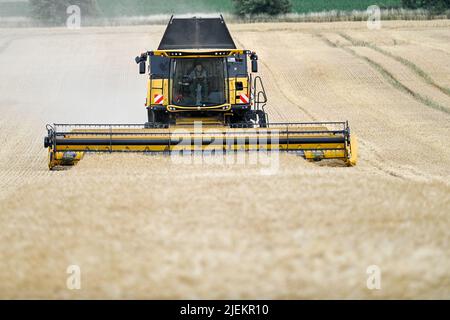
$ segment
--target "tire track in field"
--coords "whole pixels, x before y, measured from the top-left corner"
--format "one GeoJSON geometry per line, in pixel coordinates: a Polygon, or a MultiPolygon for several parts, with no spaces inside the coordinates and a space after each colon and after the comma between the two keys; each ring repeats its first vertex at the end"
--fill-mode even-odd
{"type": "Polygon", "coordinates": [[[408,94],[423,105],[430,108],[449,114],[450,114],[450,110],[444,106],[436,102],[430,98],[422,95],[411,89],[400,81],[389,71],[380,64],[376,62],[370,58],[363,55],[359,54],[354,50],[350,48],[342,48],[356,57],[366,61],[370,65],[376,70],[395,88],[403,92],[408,94]]]}
{"type": "Polygon", "coordinates": [[[425,173],[411,166],[398,165],[396,166],[392,164],[388,159],[384,158],[379,150],[366,140],[358,137],[358,143],[366,149],[372,157],[364,159],[365,162],[378,171],[395,178],[406,180],[421,182],[427,182],[436,181],[446,185],[450,185],[449,180],[445,177],[425,173]]]}
{"type": "MultiPolygon", "coordinates": [[[[426,106],[445,113],[450,114],[450,109],[447,107],[435,101],[429,97],[419,93],[406,85],[399,80],[395,75],[373,59],[361,54],[360,54],[353,49],[349,47],[334,45],[341,49],[346,51],[356,57],[367,62],[374,69],[382,75],[394,88],[410,95],[417,101],[426,106]]],[[[358,43],[352,45],[358,47],[366,47],[368,46],[357,45],[358,43]]],[[[372,50],[376,52],[376,50],[372,50]]]]}
{"type": "Polygon", "coordinates": [[[410,40],[410,42],[416,45],[424,47],[441,52],[445,54],[450,55],[450,51],[448,51],[440,47],[430,44],[428,44],[416,41],[410,40]]]}
{"type": "Polygon", "coordinates": [[[394,54],[386,50],[381,48],[373,43],[365,41],[359,40],[353,38],[347,34],[340,32],[339,35],[343,38],[350,42],[354,46],[361,46],[368,47],[382,54],[387,57],[391,58],[399,62],[408,68],[426,83],[440,91],[444,94],[450,97],[450,88],[440,85],[435,81],[431,78],[432,77],[417,65],[411,61],[403,57],[394,54]]]}
{"type": "Polygon", "coordinates": [[[450,114],[450,109],[434,101],[428,97],[422,95],[411,89],[405,85],[399,80],[389,71],[380,64],[368,57],[360,54],[355,51],[347,46],[341,46],[334,43],[322,35],[317,33],[316,37],[317,36],[321,39],[328,45],[332,47],[341,49],[349,53],[357,58],[365,61],[375,70],[379,73],[396,89],[413,97],[417,101],[426,106],[445,113],[450,114]]]}
{"type": "MultiPolygon", "coordinates": [[[[365,158],[361,157],[361,160],[368,163],[373,170],[379,171],[388,176],[400,179],[423,181],[433,179],[434,181],[436,177],[426,176],[416,171],[415,172],[411,171],[409,166],[393,164],[391,160],[386,159],[381,155],[382,153],[378,150],[374,152],[373,148],[369,148],[370,144],[365,140],[357,137],[364,149],[371,149],[367,153],[372,155],[376,158],[365,158]]],[[[280,72],[276,79],[280,80],[279,83],[286,83],[286,87],[289,88],[292,83],[295,79],[289,79],[289,74],[280,72]]],[[[410,137],[402,130],[400,130],[394,126],[390,125],[393,130],[399,133],[407,139],[413,144],[417,143],[416,137],[410,137]]],[[[291,94],[292,90],[289,92],[284,92],[284,97],[289,98],[289,94],[291,94]]],[[[333,47],[337,47],[329,40],[328,44],[333,47]]],[[[267,69],[271,70],[273,75],[275,74],[268,65],[265,65],[267,69]]],[[[379,119],[375,113],[374,115],[379,121],[383,121],[383,119],[379,119]]],[[[328,40],[324,36],[321,40],[328,40]]],[[[279,88],[278,90],[284,91],[279,88]]],[[[292,100],[290,101],[294,104],[292,100]]]]}
{"type": "Polygon", "coordinates": [[[410,38],[412,37],[407,37],[403,34],[396,33],[395,32],[396,36],[395,38],[393,37],[394,40],[405,41],[412,44],[417,45],[421,47],[434,50],[443,53],[447,55],[450,55],[450,51],[447,49],[433,43],[426,42],[422,41],[417,41],[413,39],[410,38]]]}
{"type": "MultiPolygon", "coordinates": [[[[442,182],[440,183],[448,184],[448,183],[445,177],[435,175],[427,174],[415,169],[411,166],[407,165],[395,164],[387,158],[383,156],[383,152],[370,143],[369,141],[358,136],[358,141],[362,148],[362,150],[366,150],[366,155],[370,155],[370,157],[364,157],[364,153],[360,153],[360,159],[366,163],[372,168],[394,178],[424,182],[432,180],[442,182]]],[[[343,48],[320,33],[316,33],[313,35],[322,40],[326,44],[332,48],[343,49],[343,48]]],[[[417,141],[414,137],[410,137],[402,130],[394,126],[390,126],[392,130],[411,140],[411,144],[417,141]]],[[[373,114],[380,122],[383,119],[378,119],[377,114],[373,114]]]]}
{"type": "Polygon", "coordinates": [[[392,177],[400,179],[420,182],[424,182],[437,181],[446,185],[450,185],[449,180],[445,177],[425,173],[409,165],[394,165],[390,160],[385,157],[383,157],[382,152],[371,143],[369,141],[358,136],[358,144],[368,151],[367,154],[371,156],[366,158],[361,157],[361,151],[359,157],[359,161],[363,160],[365,162],[372,168],[382,173],[392,177]]]}
{"type": "Polygon", "coordinates": [[[358,136],[358,144],[368,151],[367,153],[371,157],[363,158],[360,151],[359,162],[363,161],[368,164],[371,169],[370,172],[374,169],[385,175],[390,176],[397,179],[415,181],[422,182],[427,181],[438,181],[445,184],[450,184],[445,178],[435,175],[425,174],[410,166],[394,165],[387,159],[383,156],[379,149],[372,145],[369,141],[358,136]]]}

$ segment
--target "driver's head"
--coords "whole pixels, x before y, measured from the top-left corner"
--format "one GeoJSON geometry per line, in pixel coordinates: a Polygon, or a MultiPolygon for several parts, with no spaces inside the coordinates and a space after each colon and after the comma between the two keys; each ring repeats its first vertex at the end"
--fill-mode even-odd
{"type": "Polygon", "coordinates": [[[197,71],[197,72],[201,72],[203,68],[201,64],[199,63],[197,63],[195,67],[197,71]]]}

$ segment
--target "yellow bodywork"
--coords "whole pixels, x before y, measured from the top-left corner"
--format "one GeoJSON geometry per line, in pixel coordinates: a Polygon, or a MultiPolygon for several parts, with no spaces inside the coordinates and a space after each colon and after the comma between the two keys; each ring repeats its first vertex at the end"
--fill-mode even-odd
{"type": "Polygon", "coordinates": [[[230,99],[229,103],[232,104],[238,104],[242,103],[236,98],[238,97],[242,94],[247,94],[245,95],[249,96],[249,82],[247,78],[242,77],[238,77],[236,78],[229,78],[229,95],[230,99]],[[236,90],[236,82],[241,82],[243,85],[243,90],[236,90]]]}
{"type": "Polygon", "coordinates": [[[70,159],[66,159],[65,157],[66,151],[57,151],[53,150],[50,148],[48,148],[48,163],[49,169],[52,169],[57,166],[66,166],[73,165],[77,163],[82,159],[84,155],[84,151],[74,152],[75,156],[74,157],[70,159]]]}
{"type": "Polygon", "coordinates": [[[162,103],[158,103],[161,105],[167,106],[169,103],[169,80],[167,79],[149,79],[147,83],[147,91],[146,106],[148,107],[155,104],[154,99],[155,95],[163,95],[164,99],[162,103]]]}
{"type": "Polygon", "coordinates": [[[195,58],[204,57],[208,58],[208,57],[212,58],[225,57],[232,56],[238,54],[243,54],[247,53],[247,50],[238,49],[234,49],[228,50],[230,49],[221,50],[213,49],[215,50],[197,49],[191,49],[187,50],[158,50],[152,51],[152,54],[156,56],[161,56],[175,58],[195,58]],[[182,56],[178,56],[181,52],[182,56]]]}

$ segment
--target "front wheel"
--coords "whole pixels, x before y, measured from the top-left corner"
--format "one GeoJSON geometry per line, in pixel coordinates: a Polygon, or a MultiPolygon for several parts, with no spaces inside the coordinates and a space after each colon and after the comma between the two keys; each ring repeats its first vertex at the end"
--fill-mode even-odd
{"type": "Polygon", "coordinates": [[[145,125],[145,128],[165,128],[169,127],[170,121],[169,116],[163,111],[148,109],[148,121],[145,125]]]}
{"type": "Polygon", "coordinates": [[[259,127],[266,128],[268,123],[267,119],[267,115],[264,111],[260,110],[257,110],[256,112],[258,120],[259,127]]]}
{"type": "Polygon", "coordinates": [[[252,128],[256,125],[263,128],[266,128],[268,124],[267,115],[264,111],[260,110],[251,110],[241,114],[237,113],[232,117],[230,123],[231,127],[252,128]]]}

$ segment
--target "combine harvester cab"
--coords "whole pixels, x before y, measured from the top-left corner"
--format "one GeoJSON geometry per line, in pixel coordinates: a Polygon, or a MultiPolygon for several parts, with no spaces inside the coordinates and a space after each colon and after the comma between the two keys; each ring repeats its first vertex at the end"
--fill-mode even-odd
{"type": "Polygon", "coordinates": [[[356,139],[351,133],[347,122],[305,122],[271,123],[265,110],[267,98],[261,77],[256,75],[258,71],[258,57],[255,52],[236,47],[223,18],[176,18],[172,16],[157,50],[144,52],[135,59],[141,74],[148,74],[146,103],[147,121],[143,124],[58,124],[48,125],[44,145],[49,150],[49,169],[76,164],[88,152],[175,152],[183,153],[201,152],[218,153],[242,151],[287,151],[294,152],[311,161],[326,159],[339,159],[349,166],[356,165],[357,153],[356,139]]]}

